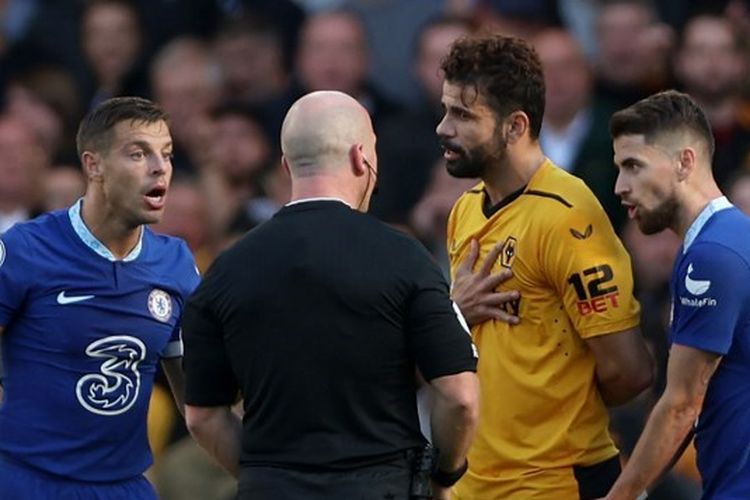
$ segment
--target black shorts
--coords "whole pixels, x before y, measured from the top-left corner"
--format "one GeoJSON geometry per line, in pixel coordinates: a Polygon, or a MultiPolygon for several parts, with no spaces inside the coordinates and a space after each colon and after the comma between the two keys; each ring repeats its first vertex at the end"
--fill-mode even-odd
{"type": "Polygon", "coordinates": [[[603,497],[607,494],[621,472],[620,459],[619,454],[617,456],[590,466],[574,466],[574,475],[578,484],[579,492],[579,496],[581,500],[588,500],[603,497]]]}
{"type": "Polygon", "coordinates": [[[380,464],[367,466],[345,471],[315,471],[263,466],[242,466],[238,483],[238,500],[408,500],[411,478],[411,470],[408,460],[404,458],[380,464]]]}

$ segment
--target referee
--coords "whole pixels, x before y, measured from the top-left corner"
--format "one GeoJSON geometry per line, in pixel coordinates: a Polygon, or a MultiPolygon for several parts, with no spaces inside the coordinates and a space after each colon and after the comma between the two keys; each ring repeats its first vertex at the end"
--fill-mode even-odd
{"type": "Polygon", "coordinates": [[[465,455],[476,425],[478,409],[478,384],[475,374],[476,360],[469,335],[450,300],[446,281],[419,243],[365,214],[377,177],[375,137],[368,112],[346,93],[323,91],[302,96],[290,109],[282,126],[282,163],[292,176],[292,201],[219,257],[187,305],[184,317],[187,423],[193,436],[215,459],[239,479],[239,499],[318,499],[409,500],[415,457],[426,443],[419,430],[415,391],[415,367],[433,388],[435,402],[431,419],[432,440],[439,452],[432,483],[435,498],[448,498],[450,485],[459,479],[467,466],[465,455]],[[240,393],[244,401],[244,418],[242,424],[229,408],[240,393]]]}

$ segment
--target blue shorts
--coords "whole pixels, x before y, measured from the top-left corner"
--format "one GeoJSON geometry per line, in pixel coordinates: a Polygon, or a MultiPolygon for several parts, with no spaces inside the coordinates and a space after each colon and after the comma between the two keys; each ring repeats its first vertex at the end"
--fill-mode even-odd
{"type": "Polygon", "coordinates": [[[94,482],[84,482],[62,478],[26,467],[0,454],[0,499],[7,500],[158,500],[154,489],[145,477],[141,476],[123,481],[98,483],[94,482]]]}

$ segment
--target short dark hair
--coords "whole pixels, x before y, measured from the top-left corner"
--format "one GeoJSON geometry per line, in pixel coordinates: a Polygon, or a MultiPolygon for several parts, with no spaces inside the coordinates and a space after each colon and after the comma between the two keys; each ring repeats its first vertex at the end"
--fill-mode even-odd
{"type": "Polygon", "coordinates": [[[479,37],[468,37],[457,40],[452,46],[449,53],[442,62],[441,67],[448,82],[454,84],[474,86],[486,99],[499,118],[504,118],[514,111],[520,110],[528,115],[530,123],[530,136],[535,139],[539,136],[545,107],[545,87],[542,66],[538,55],[531,45],[523,39],[498,35],[479,37]]]}
{"type": "Polygon", "coordinates": [[[714,138],[709,121],[704,112],[694,100],[687,94],[674,90],[666,90],[652,95],[639,101],[632,105],[613,114],[610,120],[610,134],[613,139],[623,135],[644,135],[646,141],[653,141],[658,135],[688,129],[702,139],[706,144],[709,157],[713,156],[715,145],[714,138]]]}
{"type": "Polygon", "coordinates": [[[116,97],[104,101],[84,117],[79,126],[76,138],[77,153],[80,159],[84,151],[89,150],[100,152],[106,151],[111,146],[112,132],[113,128],[120,122],[128,120],[132,122],[154,123],[161,121],[168,122],[168,116],[159,106],[150,100],[138,97],[116,97]]]}

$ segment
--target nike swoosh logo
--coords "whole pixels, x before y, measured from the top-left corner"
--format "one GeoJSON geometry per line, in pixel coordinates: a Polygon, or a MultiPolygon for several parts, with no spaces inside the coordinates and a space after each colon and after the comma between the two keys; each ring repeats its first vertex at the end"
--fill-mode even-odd
{"type": "Polygon", "coordinates": [[[688,269],[685,278],[685,284],[686,288],[691,294],[696,296],[701,295],[707,292],[711,284],[711,280],[695,280],[689,277],[693,270],[693,266],[691,262],[688,267],[688,269]]]}
{"type": "Polygon", "coordinates": [[[95,297],[95,295],[70,296],[65,296],[65,291],[61,291],[57,296],[57,303],[61,305],[65,305],[79,302],[84,301],[91,299],[95,297]]]}

